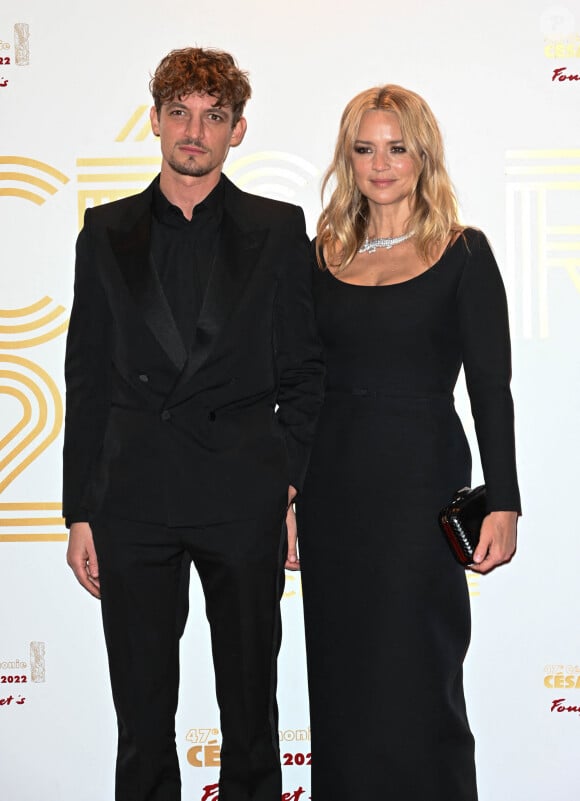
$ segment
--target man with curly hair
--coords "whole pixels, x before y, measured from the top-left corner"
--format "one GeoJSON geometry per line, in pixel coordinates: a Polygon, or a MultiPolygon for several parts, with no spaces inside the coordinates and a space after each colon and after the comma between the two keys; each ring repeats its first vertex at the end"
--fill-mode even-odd
{"type": "Polygon", "coordinates": [[[310,293],[310,260],[303,214],[300,208],[240,192],[221,172],[230,147],[239,146],[247,129],[243,111],[251,92],[247,77],[227,52],[190,48],[170,52],[159,64],[150,85],[154,101],[150,121],[162,149],[161,173],[143,193],[88,210],[77,244],[75,292],[66,352],[67,404],[64,455],[64,514],[71,531],[67,559],[81,585],[100,599],[119,732],[116,783],[116,801],[179,801],[182,792],[174,737],[179,677],[179,641],[185,623],[189,567],[193,561],[201,580],[209,622],[222,734],[219,801],[280,801],[281,789],[276,700],[276,662],[280,641],[280,608],[286,553],[286,511],[303,480],[322,392],[323,370],[310,293]]]}

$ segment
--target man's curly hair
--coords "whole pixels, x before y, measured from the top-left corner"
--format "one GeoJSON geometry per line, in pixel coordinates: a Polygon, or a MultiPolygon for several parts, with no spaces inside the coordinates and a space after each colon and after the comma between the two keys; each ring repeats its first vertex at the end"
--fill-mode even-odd
{"type": "Polygon", "coordinates": [[[157,113],[160,113],[162,105],[175,99],[181,99],[192,93],[207,93],[216,99],[215,106],[231,106],[233,113],[233,124],[236,124],[242,115],[245,104],[252,94],[247,72],[240,70],[230,53],[214,49],[190,48],[173,50],[161,60],[150,82],[149,86],[157,113]]]}

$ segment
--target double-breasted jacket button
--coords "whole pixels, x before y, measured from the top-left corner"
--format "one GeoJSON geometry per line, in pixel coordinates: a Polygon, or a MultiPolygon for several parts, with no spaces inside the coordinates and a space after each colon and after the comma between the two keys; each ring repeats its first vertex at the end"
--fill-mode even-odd
{"type": "Polygon", "coordinates": [[[144,383],[148,383],[149,381],[149,377],[147,374],[143,373],[140,373],[138,377],[141,382],[144,383]]]}
{"type": "Polygon", "coordinates": [[[215,422],[216,418],[216,414],[213,410],[209,412],[208,416],[208,420],[211,422],[215,422]]]}
{"type": "Polygon", "coordinates": [[[172,416],[170,411],[168,410],[163,410],[161,414],[161,420],[166,422],[170,420],[172,416]]]}

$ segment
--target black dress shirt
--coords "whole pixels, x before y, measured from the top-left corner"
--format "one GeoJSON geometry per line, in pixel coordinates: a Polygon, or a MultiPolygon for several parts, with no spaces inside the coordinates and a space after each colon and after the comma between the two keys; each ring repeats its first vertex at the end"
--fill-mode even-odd
{"type": "Polygon", "coordinates": [[[192,219],[188,220],[179,208],[173,205],[163,194],[159,185],[159,179],[154,183],[151,246],[153,260],[179,332],[187,349],[191,346],[216,254],[217,241],[223,210],[224,182],[221,177],[219,183],[205,199],[194,207],[192,219]]]}

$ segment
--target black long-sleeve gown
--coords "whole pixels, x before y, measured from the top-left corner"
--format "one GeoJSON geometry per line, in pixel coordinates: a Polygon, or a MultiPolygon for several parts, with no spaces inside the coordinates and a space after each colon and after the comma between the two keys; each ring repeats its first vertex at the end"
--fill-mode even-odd
{"type": "Polygon", "coordinates": [[[432,268],[410,280],[382,287],[345,284],[328,271],[315,271],[314,288],[318,323],[327,358],[327,392],[305,485],[298,507],[312,731],[312,798],[316,801],[476,801],[474,744],[467,720],[462,683],[462,665],[470,639],[470,608],[464,570],[456,563],[438,527],[437,514],[455,489],[470,484],[471,459],[464,431],[453,407],[453,393],[460,367],[464,366],[491,510],[520,510],[515,464],[510,348],[505,292],[497,266],[484,234],[468,228],[432,268]]]}

